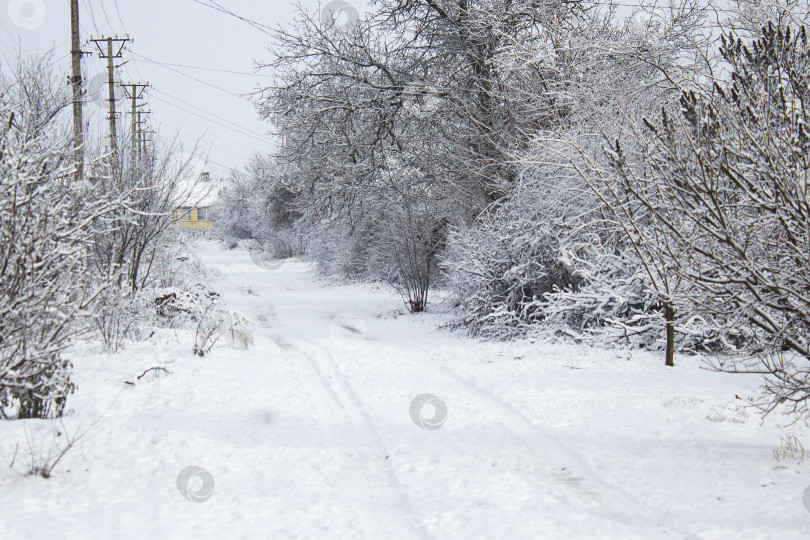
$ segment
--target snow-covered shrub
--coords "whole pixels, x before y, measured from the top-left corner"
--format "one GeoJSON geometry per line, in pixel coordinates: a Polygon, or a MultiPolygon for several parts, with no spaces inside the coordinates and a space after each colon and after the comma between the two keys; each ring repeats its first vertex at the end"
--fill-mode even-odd
{"type": "Polygon", "coordinates": [[[45,479],[49,478],[56,467],[69,452],[77,447],[80,441],[88,434],[95,424],[81,431],[71,433],[63,421],[50,420],[50,422],[33,424],[24,421],[23,426],[28,454],[27,460],[21,453],[18,457],[19,442],[9,468],[15,468],[15,463],[20,462],[23,467],[20,472],[32,476],[38,476],[45,479]]]}
{"type": "Polygon", "coordinates": [[[11,111],[1,111],[0,130],[0,418],[54,417],[62,414],[67,397],[75,388],[70,380],[70,362],[61,356],[77,331],[76,320],[85,313],[93,298],[88,260],[93,234],[100,218],[114,209],[115,205],[100,192],[93,192],[93,185],[85,191],[74,189],[69,144],[49,139],[47,135],[16,130],[11,111]]]}
{"type": "Polygon", "coordinates": [[[594,266],[579,272],[583,279],[576,288],[557,289],[545,295],[541,306],[546,317],[542,329],[552,335],[568,337],[578,342],[606,345],[616,342],[634,347],[654,348],[661,337],[663,322],[660,302],[656,293],[650,286],[645,274],[631,251],[618,254],[603,253],[594,262],[594,266]]]}
{"type": "Polygon", "coordinates": [[[288,258],[303,253],[303,240],[294,223],[299,216],[296,206],[297,194],[288,184],[285,168],[277,164],[270,158],[258,156],[248,164],[244,171],[234,171],[229,180],[229,188],[219,202],[211,209],[215,218],[217,236],[229,243],[242,240],[255,240],[260,244],[269,258],[288,258]]]}
{"type": "Polygon", "coordinates": [[[197,322],[193,347],[193,353],[198,356],[202,357],[209,353],[218,340],[226,332],[225,322],[215,305],[212,301],[205,309],[202,313],[197,322]]]}
{"type": "Polygon", "coordinates": [[[576,289],[582,280],[563,261],[559,237],[547,219],[526,205],[508,202],[492,212],[491,216],[472,226],[455,229],[450,235],[448,250],[442,264],[448,274],[453,294],[461,312],[457,325],[468,329],[472,334],[490,338],[505,338],[523,334],[546,318],[543,309],[545,295],[559,289],[576,289]]]}
{"type": "Polygon", "coordinates": [[[154,313],[156,326],[192,330],[193,334],[193,353],[205,357],[221,338],[225,337],[229,346],[238,349],[245,350],[254,345],[250,322],[240,313],[226,308],[220,301],[219,294],[201,284],[197,283],[184,289],[174,288],[161,288],[148,292],[148,302],[154,313]]]}
{"type": "Polygon", "coordinates": [[[400,295],[409,313],[419,313],[426,309],[430,290],[439,278],[438,259],[440,251],[444,248],[447,225],[447,219],[437,219],[429,205],[419,204],[414,201],[403,201],[403,205],[385,208],[380,219],[376,223],[373,232],[362,246],[365,252],[362,260],[365,275],[373,279],[381,281],[393,287],[400,295]]]}
{"type": "Polygon", "coordinates": [[[100,294],[93,306],[91,318],[95,332],[101,339],[107,352],[115,352],[122,348],[124,341],[128,339],[137,339],[146,328],[153,317],[149,317],[149,307],[144,294],[140,292],[133,292],[128,286],[118,287],[112,286],[100,294]]]}
{"type": "Polygon", "coordinates": [[[196,283],[207,281],[209,271],[195,255],[189,245],[189,238],[181,230],[174,228],[165,232],[161,242],[156,245],[150,263],[151,269],[149,273],[150,279],[145,282],[144,288],[148,290],[152,289],[169,288],[189,289],[194,287],[196,283]]]}
{"type": "Polygon", "coordinates": [[[807,113],[810,108],[807,73],[810,68],[810,49],[806,28],[769,23],[752,41],[739,38],[732,31],[723,36],[720,51],[725,65],[717,73],[730,73],[726,81],[717,80],[711,88],[682,91],[677,102],[663,108],[657,118],[645,120],[645,129],[612,142],[607,153],[621,196],[613,198],[625,207],[642,208],[646,226],[632,229],[629,236],[643,238],[651,259],[676,286],[672,295],[688,298],[699,315],[722,333],[731,327],[744,327],[752,337],[742,336],[748,355],[762,357],[758,373],[770,373],[778,379],[770,409],[787,403],[798,416],[807,416],[810,405],[808,388],[810,349],[810,253],[807,242],[810,223],[807,188],[810,148],[807,113]],[[806,359],[801,369],[788,364],[770,364],[769,357],[789,349],[806,359]],[[632,159],[634,145],[645,149],[643,161],[632,159]]]}
{"type": "Polygon", "coordinates": [[[101,338],[107,351],[114,352],[121,348],[126,339],[140,339],[152,335],[154,327],[179,329],[192,331],[194,336],[194,354],[205,355],[224,335],[230,347],[245,350],[254,344],[249,321],[237,312],[226,309],[219,301],[219,294],[200,282],[201,274],[196,275],[197,281],[190,279],[195,273],[195,259],[185,259],[181,265],[183,277],[176,278],[184,287],[156,287],[133,291],[125,284],[119,287],[110,287],[97,298],[91,319],[93,332],[101,338]]]}
{"type": "Polygon", "coordinates": [[[293,257],[296,253],[300,253],[300,250],[293,246],[296,240],[293,236],[286,233],[289,231],[278,231],[268,238],[261,244],[261,252],[265,258],[264,260],[270,260],[279,261],[293,257]]]}
{"type": "Polygon", "coordinates": [[[94,239],[92,260],[95,273],[103,279],[113,279],[119,287],[125,281],[133,291],[154,285],[154,281],[171,274],[160,270],[167,270],[159,264],[169,244],[176,243],[180,234],[175,224],[174,210],[186,201],[194,187],[182,185],[179,180],[188,171],[190,158],[178,160],[178,150],[173,147],[150,147],[150,151],[134,161],[130,152],[121,151],[117,157],[118,166],[110,170],[104,162],[95,167],[89,167],[89,174],[104,178],[105,192],[109,195],[117,195],[127,200],[114,214],[108,217],[109,227],[94,239]]]}
{"type": "Polygon", "coordinates": [[[249,350],[253,345],[254,343],[253,334],[246,330],[240,330],[235,327],[231,327],[226,333],[227,342],[229,347],[240,350],[249,350]]]}
{"type": "Polygon", "coordinates": [[[635,347],[658,348],[664,324],[660,296],[652,286],[640,259],[624,239],[621,229],[586,183],[564,163],[553,165],[552,159],[563,161],[569,156],[560,156],[567,145],[557,143],[556,147],[538,145],[518,190],[471,227],[457,228],[451,236],[449,250],[443,262],[462,316],[455,324],[483,337],[504,338],[539,332],[548,335],[603,345],[619,343],[635,347]]]}
{"type": "Polygon", "coordinates": [[[160,326],[174,328],[183,328],[188,322],[197,323],[203,318],[206,310],[218,300],[219,294],[198,284],[187,289],[171,288],[159,288],[152,291],[150,295],[157,319],[156,323],[160,326]]]}
{"type": "Polygon", "coordinates": [[[307,258],[316,264],[319,274],[338,276],[344,279],[362,281],[366,276],[368,252],[374,235],[373,227],[366,223],[360,223],[350,227],[343,219],[331,219],[319,224],[313,224],[310,229],[311,233],[305,251],[307,258]]]}
{"type": "Polygon", "coordinates": [[[223,336],[227,338],[228,344],[234,348],[245,350],[252,346],[253,340],[248,328],[249,322],[238,312],[226,309],[216,301],[212,301],[205,308],[197,321],[194,338],[193,353],[201,357],[206,356],[223,336]]]}

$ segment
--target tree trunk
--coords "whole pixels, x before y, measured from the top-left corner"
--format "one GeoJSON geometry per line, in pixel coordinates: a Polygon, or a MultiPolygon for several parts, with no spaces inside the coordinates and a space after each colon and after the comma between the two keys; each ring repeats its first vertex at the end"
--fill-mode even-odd
{"type": "Polygon", "coordinates": [[[666,330],[666,342],[665,365],[672,367],[674,366],[675,343],[675,328],[674,324],[675,316],[674,308],[670,303],[666,302],[664,305],[664,317],[666,322],[665,326],[666,330]]]}

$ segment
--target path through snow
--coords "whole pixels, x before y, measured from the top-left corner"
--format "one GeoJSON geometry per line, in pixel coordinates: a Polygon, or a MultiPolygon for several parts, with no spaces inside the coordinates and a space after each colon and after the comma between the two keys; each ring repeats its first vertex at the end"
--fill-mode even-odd
{"type": "MultiPolygon", "coordinates": [[[[211,243],[203,245],[203,261],[221,275],[211,286],[221,292],[223,301],[255,322],[253,349],[242,352],[220,346],[202,360],[191,355],[191,344],[164,331],[151,344],[133,344],[115,356],[85,352],[75,360],[78,389],[69,406],[76,412],[64,422],[70,431],[102,418],[48,480],[20,476],[7,470],[0,477],[0,538],[443,538],[610,538],[623,539],[808,538],[810,515],[800,502],[808,483],[804,466],[776,462],[770,452],[780,441],[774,426],[755,430],[744,412],[729,416],[735,394],[749,395],[759,380],[701,372],[695,359],[680,359],[676,369],[666,369],[657,355],[534,343],[483,343],[435,329],[444,319],[441,314],[405,315],[397,297],[371,286],[328,286],[315,279],[308,265],[296,261],[260,268],[244,251],[226,251],[211,243]],[[191,464],[207,470],[216,484],[211,498],[199,504],[183,499],[174,484],[180,471],[191,464]],[[423,393],[438,397],[448,410],[440,429],[421,429],[410,417],[411,402],[423,393]],[[157,364],[171,370],[172,375],[130,386],[122,382],[157,364]]],[[[9,462],[16,440],[25,441],[22,422],[0,424],[0,463],[9,462]]],[[[46,441],[44,423],[29,425],[33,440],[46,441]]],[[[429,420],[436,409],[426,404],[422,414],[429,420]]]]}

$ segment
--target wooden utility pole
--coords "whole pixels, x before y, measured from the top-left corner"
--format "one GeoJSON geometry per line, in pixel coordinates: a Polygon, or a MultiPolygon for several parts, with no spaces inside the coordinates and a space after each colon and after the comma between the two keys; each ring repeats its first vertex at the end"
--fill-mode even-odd
{"type": "Polygon", "coordinates": [[[73,91],[73,101],[74,157],[76,168],[75,178],[77,182],[83,180],[83,117],[81,60],[82,56],[79,19],[79,0],[71,0],[71,36],[72,72],[71,83],[73,91]]]}
{"type": "Polygon", "coordinates": [[[116,118],[115,87],[115,68],[114,59],[122,58],[122,52],[125,45],[130,41],[129,38],[117,38],[105,37],[107,38],[93,39],[90,40],[96,45],[99,50],[99,57],[108,61],[109,110],[110,136],[113,168],[116,168],[118,161],[118,148],[116,118]],[[106,44],[106,50],[102,47],[102,43],[106,44]]]}
{"type": "Polygon", "coordinates": [[[109,108],[110,133],[111,143],[111,149],[113,156],[113,162],[117,161],[117,140],[116,117],[115,88],[113,45],[112,38],[107,38],[107,47],[108,73],[109,108]]]}
{"type": "Polygon", "coordinates": [[[146,152],[146,133],[143,126],[144,126],[146,122],[145,117],[152,113],[149,111],[138,110],[137,114],[138,118],[137,120],[138,128],[138,150],[139,156],[143,156],[146,152]]]}
{"type": "Polygon", "coordinates": [[[147,151],[148,146],[151,141],[152,140],[147,137],[156,133],[153,130],[149,129],[142,129],[141,132],[143,148],[143,152],[146,153],[147,151]]]}
{"type": "Polygon", "coordinates": [[[143,99],[144,91],[149,87],[148,83],[127,83],[122,85],[131,101],[131,138],[133,161],[140,156],[140,138],[138,130],[140,124],[139,120],[138,101],[143,99]]]}

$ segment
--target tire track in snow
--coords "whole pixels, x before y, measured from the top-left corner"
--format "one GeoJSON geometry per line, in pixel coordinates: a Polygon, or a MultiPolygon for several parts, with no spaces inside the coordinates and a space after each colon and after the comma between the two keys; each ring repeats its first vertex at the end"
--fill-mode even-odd
{"type": "MultiPolygon", "coordinates": [[[[335,412],[342,409],[335,394],[326,383],[322,374],[308,354],[295,344],[285,337],[282,333],[293,334],[288,328],[282,327],[276,310],[272,305],[262,302],[260,295],[251,305],[250,309],[254,326],[254,335],[267,338],[290,358],[301,381],[316,383],[303,385],[310,396],[309,402],[317,409],[318,433],[321,447],[333,451],[332,456],[341,459],[333,470],[319,470],[318,474],[326,485],[335,486],[339,489],[355,485],[358,479],[342,468],[346,454],[342,450],[342,444],[346,439],[345,434],[339,428],[342,418],[335,412]]],[[[353,505],[349,506],[344,502],[342,506],[348,510],[363,533],[363,537],[373,539],[386,537],[383,529],[375,514],[369,516],[353,505]]],[[[372,506],[378,501],[370,500],[366,506],[372,506]]],[[[242,294],[247,295],[244,287],[240,287],[242,294]]],[[[304,340],[295,339],[299,343],[304,340]]]]}
{"type": "MultiPolygon", "coordinates": [[[[656,515],[669,518],[670,523],[674,521],[660,506],[652,508],[623,488],[600,474],[589,465],[580,452],[568,446],[544,429],[536,425],[526,416],[510,405],[500,397],[444,366],[420,361],[425,368],[438,373],[468,393],[473,394],[494,407],[502,424],[509,429],[511,435],[518,439],[531,451],[536,451],[538,445],[533,443],[538,439],[547,444],[551,444],[557,449],[559,456],[555,462],[564,463],[574,461],[577,471],[576,476],[553,474],[557,482],[570,488],[580,495],[589,493],[579,489],[594,483],[601,485],[602,489],[597,491],[597,502],[608,512],[605,517],[621,517],[622,522],[632,526],[635,521],[624,511],[615,508],[616,502],[607,502],[619,500],[618,506],[625,508],[644,509],[644,521],[650,527],[657,530],[663,535],[675,534],[684,539],[701,537],[695,531],[672,527],[652,517],[656,515]],[[599,492],[605,496],[598,496],[599,492]]],[[[572,467],[565,467],[571,472],[572,467]]]]}
{"type": "MultiPolygon", "coordinates": [[[[335,441],[346,441],[348,447],[358,451],[360,455],[352,454],[352,460],[373,488],[367,495],[369,507],[376,507],[381,510],[369,516],[353,507],[353,512],[362,524],[368,538],[374,539],[403,537],[402,531],[407,531],[406,538],[430,538],[423,526],[414,521],[415,511],[410,501],[401,488],[394,472],[386,458],[389,454],[385,449],[369,415],[365,412],[356,393],[350,385],[327,348],[300,337],[288,339],[278,332],[282,330],[289,335],[297,336],[295,332],[286,327],[280,327],[276,310],[266,303],[255,308],[260,329],[278,346],[302,361],[294,363],[302,380],[316,382],[318,386],[306,385],[321,416],[325,421],[328,436],[323,439],[324,447],[335,441]],[[345,433],[336,427],[342,424],[350,424],[353,437],[347,437],[345,433]]],[[[342,486],[353,486],[357,480],[344,474],[342,486]]]]}
{"type": "MultiPolygon", "coordinates": [[[[372,513],[352,505],[349,510],[368,539],[374,540],[386,538],[429,538],[423,527],[415,523],[413,507],[400,488],[391,468],[385,459],[388,454],[383,447],[369,416],[364,412],[355,394],[342,375],[328,350],[301,337],[294,329],[281,323],[277,309],[266,301],[264,288],[253,288],[245,284],[246,272],[237,270],[229,276],[223,270],[222,278],[229,288],[245,296],[256,298],[250,302],[256,334],[268,338],[288,355],[299,360],[293,362],[301,380],[314,383],[305,385],[312,398],[310,402],[318,409],[318,424],[326,433],[321,432],[322,447],[335,450],[332,455],[340,459],[335,470],[320,472],[329,476],[341,490],[352,490],[359,485],[373,486],[374,490],[354,490],[364,496],[363,508],[373,508],[372,513]],[[357,471],[357,475],[351,474],[342,467],[347,464],[357,471]],[[228,283],[238,271],[240,283],[228,283]],[[351,434],[340,428],[341,425],[350,425],[351,434]],[[382,468],[376,468],[375,463],[382,463],[382,468]],[[352,459],[347,463],[345,456],[352,459]]],[[[295,290],[294,285],[301,286],[295,277],[292,283],[282,283],[284,290],[295,290]]]]}
{"type": "MultiPolygon", "coordinates": [[[[329,434],[325,442],[339,441],[360,452],[351,460],[375,489],[365,494],[369,499],[369,508],[380,508],[381,512],[369,515],[352,508],[370,538],[391,538],[401,531],[413,531],[412,536],[429,537],[422,525],[414,522],[415,512],[407,496],[400,487],[393,469],[383,459],[386,453],[378,433],[348,380],[327,348],[300,337],[286,339],[279,332],[289,336],[298,336],[294,328],[273,325],[274,332],[270,337],[278,346],[301,358],[301,362],[295,362],[303,380],[317,383],[309,388],[329,434]],[[336,427],[348,423],[354,435],[352,439],[336,427]],[[392,513],[400,518],[397,527],[391,521],[392,513]],[[377,515],[385,516],[387,527],[381,525],[377,515]]],[[[553,462],[565,466],[573,460],[577,475],[559,475],[560,466],[547,474],[550,481],[567,488],[580,500],[584,497],[601,506],[601,515],[633,529],[638,523],[638,516],[616,508],[616,506],[645,510],[642,522],[661,536],[677,535],[683,538],[697,538],[695,533],[675,530],[649,517],[652,513],[643,502],[592,469],[580,453],[570,448],[541,428],[498,396],[444,367],[433,365],[428,367],[426,362],[411,356],[412,361],[423,365],[431,371],[437,371],[467,394],[475,396],[474,401],[487,403],[512,437],[531,453],[535,453],[541,440],[544,447],[553,446],[557,450],[552,457],[553,462]]],[[[265,331],[269,330],[267,317],[261,317],[265,331]]],[[[273,322],[278,320],[272,307],[265,305],[271,311],[273,322]]],[[[354,477],[342,485],[350,485],[354,477]]]]}
{"type": "MultiPolygon", "coordinates": [[[[335,455],[341,458],[345,457],[345,453],[341,451],[343,442],[346,438],[339,428],[342,422],[338,412],[341,408],[336,395],[324,381],[322,375],[308,354],[297,347],[293,346],[289,351],[301,360],[295,363],[302,381],[314,382],[306,386],[319,413],[326,435],[322,437],[323,445],[326,449],[334,445],[338,445],[335,455]]],[[[350,509],[365,532],[365,537],[372,539],[385,537],[383,529],[376,512],[370,516],[354,506],[350,509]]],[[[342,459],[337,468],[338,488],[347,489],[356,484],[357,478],[349,475],[342,467],[342,459]]],[[[367,505],[373,506],[378,502],[370,498],[367,505]]],[[[356,456],[352,454],[352,461],[357,461],[356,456]]],[[[355,468],[361,468],[355,463],[355,468]]]]}
{"type": "MultiPolygon", "coordinates": [[[[385,513],[386,523],[399,523],[399,531],[410,530],[408,537],[431,538],[424,527],[415,521],[415,511],[410,500],[401,488],[395,473],[386,458],[390,454],[386,451],[369,415],[365,412],[357,395],[343,374],[328,348],[309,341],[303,341],[310,350],[315,350],[315,354],[307,355],[304,351],[304,356],[309,360],[319,380],[348,419],[364,458],[359,462],[374,489],[373,494],[377,505],[383,499],[386,509],[394,509],[398,515],[398,519],[389,513],[385,513]],[[380,468],[374,467],[374,463],[382,464],[380,468]]],[[[400,537],[389,526],[381,535],[373,538],[393,538],[400,537]]]]}

